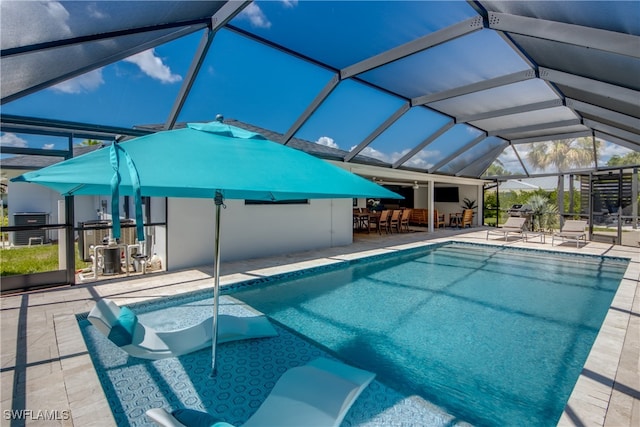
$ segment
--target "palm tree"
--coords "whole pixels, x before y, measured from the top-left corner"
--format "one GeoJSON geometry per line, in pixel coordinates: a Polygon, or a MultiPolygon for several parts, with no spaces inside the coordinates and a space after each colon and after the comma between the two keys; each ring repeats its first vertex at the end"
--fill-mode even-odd
{"type": "MultiPolygon", "coordinates": [[[[596,140],[595,147],[592,139],[588,137],[582,137],[577,139],[563,139],[531,144],[532,148],[527,154],[527,159],[534,168],[543,169],[553,166],[557,168],[558,172],[564,172],[573,168],[589,167],[595,163],[595,153],[601,149],[601,142],[596,140]]],[[[562,176],[558,174],[558,180],[557,189],[561,184],[562,176]]],[[[558,204],[560,204],[560,194],[558,194],[558,204]]]]}
{"type": "Polygon", "coordinates": [[[497,159],[488,167],[489,168],[485,171],[484,176],[502,176],[511,175],[512,173],[506,169],[504,168],[504,164],[498,159],[497,159]]]}
{"type": "MultiPolygon", "coordinates": [[[[564,139],[532,144],[532,148],[527,155],[527,158],[533,167],[544,169],[554,165],[560,172],[566,171],[574,167],[587,167],[593,164],[595,160],[594,153],[594,147],[590,138],[580,138],[576,139],[564,139]]],[[[596,146],[599,148],[599,142],[596,146]]]]}

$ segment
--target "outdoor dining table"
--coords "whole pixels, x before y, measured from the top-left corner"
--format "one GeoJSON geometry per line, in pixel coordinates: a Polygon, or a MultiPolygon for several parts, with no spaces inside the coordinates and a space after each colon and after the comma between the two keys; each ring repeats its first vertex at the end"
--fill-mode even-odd
{"type": "Polygon", "coordinates": [[[463,214],[461,213],[450,213],[449,216],[450,223],[449,224],[450,227],[455,227],[460,228],[462,224],[462,218],[463,214]]]}
{"type": "Polygon", "coordinates": [[[371,224],[376,224],[376,227],[379,227],[379,221],[381,214],[378,212],[353,212],[354,220],[354,224],[356,224],[356,229],[359,231],[365,231],[370,234],[370,228],[371,224]]]}
{"type": "Polygon", "coordinates": [[[353,213],[354,219],[354,224],[356,225],[356,229],[364,231],[366,229],[368,233],[369,231],[370,213],[366,212],[355,212],[353,213]]]}

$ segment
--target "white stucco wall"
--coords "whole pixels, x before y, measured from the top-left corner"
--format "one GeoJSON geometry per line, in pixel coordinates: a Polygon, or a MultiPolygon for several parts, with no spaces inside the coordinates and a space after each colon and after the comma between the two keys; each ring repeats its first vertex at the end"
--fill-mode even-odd
{"type": "MultiPolygon", "coordinates": [[[[225,200],[226,209],[221,209],[221,260],[226,261],[252,258],[298,251],[352,244],[352,199],[332,199],[330,200],[310,200],[308,204],[284,205],[245,205],[243,200],[225,200]]],[[[215,205],[211,199],[168,199],[168,242],[169,252],[165,261],[167,268],[171,270],[211,264],[214,256],[215,222],[215,205]]]]}
{"type": "MultiPolygon", "coordinates": [[[[448,226],[449,222],[449,215],[453,213],[459,213],[463,211],[463,199],[467,198],[476,201],[476,205],[480,205],[482,204],[478,197],[478,186],[474,185],[458,185],[459,191],[459,203],[436,202],[435,205],[438,210],[439,214],[445,214],[445,221],[448,226]]],[[[478,209],[475,209],[475,212],[473,220],[473,225],[478,225],[478,209]]],[[[481,193],[481,186],[480,188],[480,195],[481,193]]],[[[445,185],[450,187],[451,185],[445,185]]]]}

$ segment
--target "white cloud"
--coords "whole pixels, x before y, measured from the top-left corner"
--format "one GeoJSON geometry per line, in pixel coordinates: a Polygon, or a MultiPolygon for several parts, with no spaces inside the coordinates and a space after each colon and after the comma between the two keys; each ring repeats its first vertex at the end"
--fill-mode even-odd
{"type": "Polygon", "coordinates": [[[631,150],[622,146],[610,143],[604,143],[600,152],[600,157],[606,157],[607,159],[615,155],[622,156],[628,154],[631,150]]]}
{"type": "Polygon", "coordinates": [[[9,147],[18,147],[23,148],[28,147],[27,141],[19,137],[13,133],[4,133],[0,135],[0,146],[9,147]]]}
{"type": "Polygon", "coordinates": [[[48,144],[43,144],[43,147],[42,148],[46,150],[50,150],[54,149],[54,144],[50,143],[48,144]]]}
{"type": "Polygon", "coordinates": [[[105,83],[102,76],[102,69],[97,69],[53,86],[51,89],[60,92],[74,94],[92,92],[105,83]]]}
{"type": "Polygon", "coordinates": [[[285,8],[293,8],[298,5],[298,0],[282,0],[282,2],[285,8]]]}
{"type": "Polygon", "coordinates": [[[250,3],[238,16],[247,19],[251,22],[252,26],[259,28],[271,28],[271,23],[266,16],[259,6],[254,3],[250,3]]]}
{"type": "Polygon", "coordinates": [[[136,65],[146,74],[152,78],[160,81],[163,83],[173,83],[181,81],[182,77],[176,74],[173,74],[168,66],[163,63],[162,59],[156,56],[154,49],[150,49],[124,59],[124,61],[132,63],[136,65]]]}
{"type": "MultiPolygon", "coordinates": [[[[431,168],[434,164],[432,159],[439,158],[440,154],[438,151],[432,151],[422,150],[409,159],[404,165],[423,169],[427,169],[431,168]]],[[[403,155],[408,151],[407,149],[403,155]]]]}
{"type": "Polygon", "coordinates": [[[101,19],[108,19],[109,15],[99,8],[99,4],[97,3],[89,3],[86,8],[89,15],[90,16],[94,18],[101,19]]]}
{"type": "MultiPolygon", "coordinates": [[[[390,157],[384,153],[373,148],[369,147],[365,147],[359,154],[365,156],[366,156],[380,160],[384,162],[390,163],[390,157]]],[[[355,147],[356,146],[352,147],[350,151],[352,151],[355,147]]]]}
{"type": "Polygon", "coordinates": [[[322,136],[315,142],[318,144],[329,147],[338,149],[340,147],[334,142],[333,138],[328,137],[326,136],[322,136]]]}

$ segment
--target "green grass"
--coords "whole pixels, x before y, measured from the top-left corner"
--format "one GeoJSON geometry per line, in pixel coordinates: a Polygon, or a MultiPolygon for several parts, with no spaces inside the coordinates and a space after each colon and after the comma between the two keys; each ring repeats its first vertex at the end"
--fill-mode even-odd
{"type": "MultiPolygon", "coordinates": [[[[7,249],[0,249],[0,276],[20,275],[59,270],[58,250],[58,246],[54,244],[52,245],[40,245],[28,247],[22,247],[7,249]]],[[[75,252],[76,256],[76,269],[84,268],[91,264],[80,259],[76,243],[76,248],[75,252]]]]}

